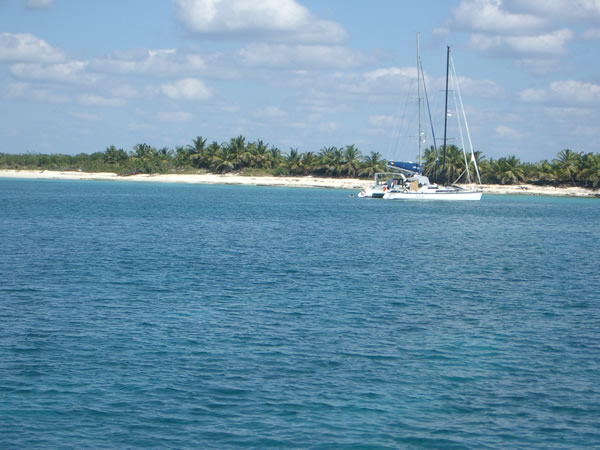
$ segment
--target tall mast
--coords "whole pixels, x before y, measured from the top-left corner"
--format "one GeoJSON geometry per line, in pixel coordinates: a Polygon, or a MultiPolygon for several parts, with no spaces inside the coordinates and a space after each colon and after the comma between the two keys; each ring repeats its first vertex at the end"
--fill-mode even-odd
{"type": "Polygon", "coordinates": [[[448,105],[448,89],[449,69],[450,47],[451,46],[447,46],[447,60],[446,75],[445,98],[444,128],[443,149],[443,160],[442,165],[445,169],[446,165],[446,154],[447,132],[448,105]]]}
{"type": "Polygon", "coordinates": [[[418,142],[418,163],[422,168],[421,156],[422,136],[423,134],[421,126],[421,104],[422,100],[421,95],[421,73],[420,64],[419,41],[419,33],[417,33],[417,66],[416,64],[417,69],[418,79],[418,142]]]}

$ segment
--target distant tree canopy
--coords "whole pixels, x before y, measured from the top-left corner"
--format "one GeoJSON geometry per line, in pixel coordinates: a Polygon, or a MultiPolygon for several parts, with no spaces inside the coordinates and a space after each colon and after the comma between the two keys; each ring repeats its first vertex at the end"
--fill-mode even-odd
{"type": "MultiPolygon", "coordinates": [[[[114,146],[107,147],[104,152],[82,153],[76,155],[54,154],[12,154],[0,153],[0,168],[8,169],[63,170],[90,172],[112,172],[123,175],[162,173],[190,173],[205,172],[220,173],[235,172],[249,175],[300,176],[307,175],[327,177],[353,177],[372,178],[375,173],[385,171],[385,161],[380,153],[374,151],[364,156],[354,144],[341,147],[324,147],[315,152],[301,152],[293,147],[286,153],[260,140],[249,142],[241,135],[221,143],[214,141],[210,145],[205,137],[197,136],[188,146],[179,146],[174,149],[165,147],[158,149],[145,143],[137,144],[128,152],[114,146]]],[[[600,186],[600,154],[576,152],[566,148],[557,154],[556,158],[535,163],[523,163],[515,155],[487,160],[481,152],[474,152],[483,183],[494,184],[512,184],[525,183],[555,185],[569,185],[596,188],[600,186]]],[[[472,179],[475,168],[470,156],[465,158],[461,149],[452,145],[447,147],[443,165],[440,152],[432,147],[425,150],[423,160],[424,174],[437,181],[452,182],[466,182],[464,175],[468,164],[472,179]]]]}

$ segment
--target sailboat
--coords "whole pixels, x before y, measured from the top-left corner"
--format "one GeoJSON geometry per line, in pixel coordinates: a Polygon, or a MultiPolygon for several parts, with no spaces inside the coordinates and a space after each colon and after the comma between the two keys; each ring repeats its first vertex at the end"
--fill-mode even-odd
{"type": "Polygon", "coordinates": [[[407,180],[406,176],[411,176],[422,173],[421,156],[421,145],[424,140],[424,134],[421,129],[421,106],[422,102],[421,91],[421,83],[424,88],[424,78],[422,78],[422,66],[420,69],[418,34],[417,36],[417,64],[418,74],[417,81],[419,117],[419,162],[415,163],[411,161],[387,161],[386,164],[388,171],[375,173],[375,177],[374,184],[358,193],[358,198],[383,198],[385,193],[399,186],[404,186],[407,180]]]}
{"type": "MultiPolygon", "coordinates": [[[[419,115],[419,164],[412,163],[389,161],[387,167],[400,170],[404,179],[402,183],[397,183],[391,188],[386,190],[381,198],[391,200],[443,200],[450,201],[473,200],[480,200],[482,195],[482,189],[466,189],[455,184],[464,175],[462,174],[452,185],[440,185],[430,182],[428,177],[422,174],[422,166],[420,162],[422,131],[421,133],[420,112],[419,115]]],[[[450,47],[448,46],[447,51],[444,130],[443,155],[446,154],[448,107],[448,91],[450,67],[452,67],[453,79],[460,102],[463,118],[469,142],[471,141],[458,86],[454,66],[450,56],[450,47]]],[[[419,110],[421,106],[421,79],[425,87],[422,66],[419,53],[419,45],[417,40],[417,66],[418,76],[419,110]]],[[[471,145],[471,162],[474,166],[478,181],[481,186],[480,176],[474,151],[471,145]]],[[[471,181],[469,166],[463,144],[463,154],[465,162],[467,181],[471,181]]],[[[462,139],[462,125],[459,125],[460,133],[462,139]]]]}

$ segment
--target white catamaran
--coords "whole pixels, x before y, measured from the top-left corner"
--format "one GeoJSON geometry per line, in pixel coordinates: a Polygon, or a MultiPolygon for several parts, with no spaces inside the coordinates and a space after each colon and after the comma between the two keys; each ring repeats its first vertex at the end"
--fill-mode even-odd
{"type": "MultiPolygon", "coordinates": [[[[386,189],[381,198],[393,200],[443,200],[450,201],[473,200],[480,200],[482,195],[482,189],[466,189],[456,184],[466,172],[467,183],[471,183],[471,176],[465,148],[462,130],[463,121],[471,150],[471,163],[473,164],[479,185],[481,185],[480,176],[467,124],[461,97],[457,82],[454,66],[450,56],[450,47],[447,47],[446,88],[443,155],[446,151],[446,136],[448,112],[448,89],[450,66],[452,70],[455,100],[457,93],[459,101],[456,105],[457,111],[460,104],[462,115],[458,114],[459,120],[459,128],[466,170],[452,185],[444,185],[432,184],[427,176],[422,175],[421,150],[422,135],[420,119],[421,114],[419,113],[419,164],[412,163],[388,161],[387,168],[399,170],[403,180],[386,189]]],[[[418,78],[419,110],[421,106],[421,82],[426,96],[427,92],[424,83],[423,71],[419,53],[419,46],[417,41],[417,66],[418,78]]]]}

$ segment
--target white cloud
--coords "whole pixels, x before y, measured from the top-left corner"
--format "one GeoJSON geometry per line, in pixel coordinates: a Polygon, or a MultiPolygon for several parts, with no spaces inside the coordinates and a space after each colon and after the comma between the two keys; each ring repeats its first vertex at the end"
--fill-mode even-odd
{"type": "MultiPolygon", "coordinates": [[[[395,95],[414,92],[416,97],[417,81],[417,70],[413,67],[401,68],[393,67],[379,69],[361,74],[359,80],[355,77],[351,78],[343,74],[338,75],[349,85],[343,84],[344,89],[349,89],[353,91],[372,94],[377,93],[382,93],[388,95],[395,95]]],[[[502,94],[502,89],[496,82],[489,80],[478,80],[466,77],[458,76],[457,80],[460,90],[463,95],[483,97],[496,97],[502,94]]],[[[428,91],[432,92],[445,89],[445,77],[441,78],[431,78],[426,75],[426,80],[428,91]]]]}
{"type": "Polygon", "coordinates": [[[593,126],[589,126],[579,125],[574,128],[571,132],[572,135],[577,136],[592,137],[597,136],[599,135],[599,131],[597,127],[593,126]]]}
{"type": "Polygon", "coordinates": [[[514,138],[512,139],[518,138],[522,136],[521,133],[514,129],[507,126],[502,125],[498,125],[495,129],[495,133],[496,137],[505,138],[514,138]]]}
{"type": "Polygon", "coordinates": [[[503,91],[498,84],[490,80],[477,80],[470,78],[458,76],[457,81],[461,94],[469,96],[486,97],[488,98],[501,96],[503,91]]]}
{"type": "Polygon", "coordinates": [[[152,128],[150,124],[146,123],[133,122],[133,123],[128,124],[127,128],[132,131],[150,130],[152,128]]]}
{"type": "Polygon", "coordinates": [[[212,95],[211,89],[206,86],[201,80],[193,78],[185,78],[172,83],[164,84],[161,88],[163,94],[172,99],[179,100],[204,100],[208,98],[212,95]]]}
{"type": "Polygon", "coordinates": [[[578,0],[575,4],[570,0],[461,0],[459,6],[453,10],[453,16],[445,22],[446,30],[471,32],[470,45],[481,52],[489,55],[512,58],[517,65],[533,73],[546,74],[557,64],[558,57],[567,53],[567,47],[574,37],[574,32],[566,26],[570,23],[584,22],[584,16],[593,24],[598,22],[594,17],[599,17],[600,0],[578,0]]]}
{"type": "Polygon", "coordinates": [[[365,80],[371,82],[375,82],[387,80],[396,80],[394,81],[403,80],[416,80],[418,74],[417,69],[412,67],[406,68],[399,68],[393,67],[391,68],[385,68],[374,70],[376,71],[366,72],[364,75],[365,80]]]}
{"type": "Polygon", "coordinates": [[[54,0],[24,0],[24,4],[27,9],[43,9],[52,7],[54,4],[54,0]]]}
{"type": "Polygon", "coordinates": [[[19,33],[15,34],[5,32],[0,34],[0,61],[27,61],[34,62],[53,63],[63,61],[65,58],[62,52],[54,48],[45,41],[38,38],[28,33],[19,33]]]}
{"type": "Polygon", "coordinates": [[[258,110],[256,116],[263,118],[275,119],[279,119],[287,117],[287,113],[283,111],[279,108],[275,106],[268,106],[258,110]]]}
{"type": "Polygon", "coordinates": [[[93,66],[96,70],[129,74],[168,75],[186,73],[197,73],[206,69],[206,64],[204,60],[200,55],[194,54],[179,54],[176,49],[151,49],[149,50],[139,51],[117,54],[105,59],[98,59],[93,61],[93,66]]]}
{"type": "Polygon", "coordinates": [[[396,125],[398,121],[397,118],[390,115],[377,115],[369,117],[368,122],[371,126],[378,128],[390,128],[396,125]]]}
{"type": "Polygon", "coordinates": [[[99,121],[103,120],[103,115],[101,114],[86,112],[71,112],[70,114],[71,116],[81,120],[88,121],[99,121]]]}
{"type": "Polygon", "coordinates": [[[552,97],[556,97],[567,102],[573,102],[583,104],[591,104],[600,102],[600,85],[588,82],[584,82],[573,80],[568,80],[564,81],[560,81],[552,82],[549,87],[549,95],[552,97]]]}
{"type": "Polygon", "coordinates": [[[564,104],[591,105],[596,104],[600,102],[600,85],[588,82],[584,82],[573,80],[565,80],[563,81],[557,81],[550,83],[547,89],[525,89],[520,94],[521,100],[528,102],[548,102],[564,104]]]}
{"type": "Polygon", "coordinates": [[[218,0],[173,0],[176,16],[186,27],[191,32],[203,34],[228,35],[241,37],[246,36],[252,36],[256,38],[267,38],[279,41],[313,43],[339,43],[347,39],[347,32],[337,23],[319,19],[313,16],[308,9],[301,5],[295,0],[230,0],[226,1],[218,0]]]}
{"type": "Polygon", "coordinates": [[[157,119],[161,121],[169,121],[173,122],[182,121],[186,121],[190,120],[194,117],[191,113],[178,111],[171,111],[169,112],[158,112],[156,115],[157,119]]]}
{"type": "Polygon", "coordinates": [[[338,126],[336,122],[332,121],[328,122],[319,124],[319,130],[325,132],[330,132],[334,131],[338,129],[338,126]]]}
{"type": "Polygon", "coordinates": [[[462,0],[458,7],[453,11],[454,15],[450,23],[451,28],[463,31],[470,31],[490,33],[515,34],[531,33],[532,30],[541,29],[546,25],[546,20],[535,15],[515,13],[510,12],[502,8],[503,4],[502,0],[462,0]]]}
{"type": "Polygon", "coordinates": [[[600,1],[596,0],[543,0],[461,0],[459,6],[453,10],[453,16],[446,24],[450,29],[488,34],[523,35],[532,35],[538,32],[547,31],[558,21],[576,23],[596,23],[600,17],[600,1]]]}
{"type": "Polygon", "coordinates": [[[577,116],[578,120],[582,118],[588,118],[594,115],[594,110],[590,107],[562,107],[550,106],[544,108],[544,114],[550,117],[557,119],[572,118],[577,116]]]}
{"type": "Polygon", "coordinates": [[[545,75],[557,72],[565,68],[564,62],[563,62],[558,58],[552,57],[551,55],[546,58],[541,57],[522,58],[516,61],[515,64],[520,67],[533,74],[540,75],[545,75]]]}
{"type": "Polygon", "coordinates": [[[566,44],[573,38],[573,32],[565,28],[544,34],[527,36],[524,35],[512,36],[475,34],[471,36],[471,44],[482,52],[487,53],[501,55],[508,55],[516,53],[522,55],[558,55],[566,53],[566,44]]]}
{"type": "MultiPolygon", "coordinates": [[[[295,102],[301,109],[320,114],[342,114],[350,108],[349,102],[358,101],[362,104],[373,101],[392,102],[402,102],[406,94],[416,96],[417,86],[417,71],[415,67],[387,67],[369,71],[359,72],[343,71],[327,74],[317,72],[299,73],[286,79],[287,87],[294,90],[296,94],[295,102]]],[[[489,92],[490,88],[487,83],[486,87],[489,92]]]]}
{"type": "Polygon", "coordinates": [[[126,84],[117,87],[111,90],[110,92],[112,97],[133,97],[137,95],[137,90],[131,86],[126,84]]]}
{"type": "MultiPolygon", "coordinates": [[[[340,102],[338,98],[332,96],[332,90],[328,89],[321,91],[312,89],[308,91],[299,92],[296,101],[300,109],[309,113],[311,120],[321,120],[322,115],[331,114],[335,114],[343,111],[346,109],[346,105],[340,102]]],[[[340,88],[339,83],[335,83],[336,88],[340,88]]]]}
{"type": "Polygon", "coordinates": [[[121,54],[118,53],[113,57],[106,59],[99,59],[94,61],[94,65],[99,69],[123,73],[145,73],[151,71],[164,71],[169,65],[169,60],[171,56],[176,54],[176,49],[159,49],[151,50],[139,51],[121,54]]]}
{"type": "Polygon", "coordinates": [[[21,63],[13,64],[10,68],[10,72],[17,78],[46,81],[69,82],[75,83],[92,84],[98,80],[99,76],[85,71],[89,64],[84,61],[69,61],[69,62],[53,64],[21,63]]]}
{"type": "Polygon", "coordinates": [[[33,86],[27,83],[20,82],[9,85],[4,92],[4,97],[12,99],[22,99],[53,103],[64,103],[70,100],[68,97],[52,90],[33,86]]]}
{"type": "Polygon", "coordinates": [[[241,109],[239,105],[232,105],[221,103],[217,103],[213,105],[211,105],[211,107],[212,111],[217,112],[232,113],[236,113],[240,111],[240,109],[241,109]]]}
{"type": "Polygon", "coordinates": [[[600,40],[600,28],[591,28],[586,30],[583,34],[583,39],[587,40],[591,40],[595,41],[600,40]]]}
{"type": "Polygon", "coordinates": [[[417,74],[416,68],[412,67],[405,68],[392,67],[388,68],[383,68],[372,71],[351,74],[343,73],[334,74],[328,88],[333,91],[340,91],[346,94],[373,95],[397,95],[408,92],[416,92],[417,74]]]}
{"type": "Polygon", "coordinates": [[[544,89],[527,88],[520,92],[519,96],[522,101],[529,102],[541,102],[547,99],[547,93],[544,89]]]}
{"type": "Polygon", "coordinates": [[[261,67],[292,67],[297,68],[304,67],[327,67],[344,68],[359,65],[370,61],[370,58],[362,54],[340,46],[318,45],[297,45],[275,44],[252,44],[238,51],[238,56],[242,63],[247,65],[261,67]]]}
{"type": "Polygon", "coordinates": [[[98,95],[92,94],[79,95],[78,99],[79,103],[84,105],[95,106],[122,106],[126,103],[122,99],[106,97],[98,95]]]}
{"type": "Polygon", "coordinates": [[[572,0],[505,0],[504,2],[508,8],[514,11],[518,11],[527,14],[532,14],[541,17],[579,22],[585,22],[594,21],[600,19],[600,1],[596,0],[579,0],[575,2],[572,0]]]}

